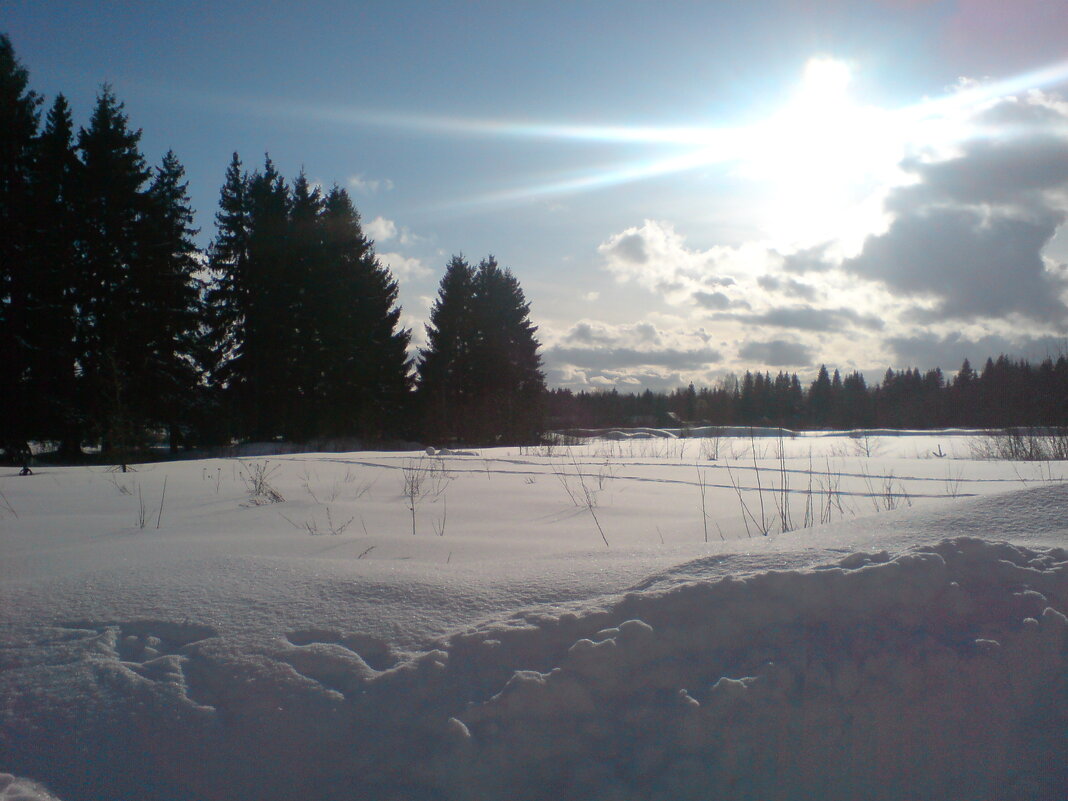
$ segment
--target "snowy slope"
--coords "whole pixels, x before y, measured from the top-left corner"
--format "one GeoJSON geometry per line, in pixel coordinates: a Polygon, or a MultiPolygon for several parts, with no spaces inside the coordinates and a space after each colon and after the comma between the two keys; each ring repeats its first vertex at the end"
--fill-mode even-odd
{"type": "Polygon", "coordinates": [[[910,437],[796,438],[761,447],[754,439],[692,440],[594,441],[576,448],[433,454],[355,453],[169,463],[122,475],[84,467],[47,469],[28,479],[0,475],[0,772],[0,798],[35,797],[20,781],[40,781],[61,799],[718,798],[1068,798],[1068,554],[1068,488],[1053,467],[972,461],[960,437],[945,433],[910,437]],[[281,502],[250,494],[247,478],[260,469],[281,502]],[[753,525],[773,519],[779,524],[760,537],[753,525]]]}

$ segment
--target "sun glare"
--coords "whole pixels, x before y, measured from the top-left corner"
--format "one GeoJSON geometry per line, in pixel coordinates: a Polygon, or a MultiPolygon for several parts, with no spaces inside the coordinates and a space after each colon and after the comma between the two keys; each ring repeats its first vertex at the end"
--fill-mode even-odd
{"type": "Polygon", "coordinates": [[[1068,79],[1068,61],[999,82],[962,86],[938,98],[926,98],[911,106],[893,109],[879,107],[857,95],[853,65],[839,58],[813,57],[804,66],[791,97],[778,112],[761,121],[743,125],[642,126],[571,124],[423,117],[360,117],[363,122],[463,135],[652,145],[660,152],[655,157],[623,161],[608,169],[602,167],[544,176],[542,181],[460,201],[449,199],[448,207],[474,207],[600,190],[623,184],[713,167],[729,171],[748,182],[760,204],[759,222],[769,243],[784,250],[835,240],[846,253],[858,247],[865,236],[886,226],[881,200],[888,190],[912,179],[899,166],[910,151],[945,156],[975,132],[968,119],[980,108],[1000,97],[1068,79]]]}
{"type": "Polygon", "coordinates": [[[803,82],[800,95],[808,103],[814,107],[826,106],[832,108],[847,101],[848,89],[852,79],[851,68],[844,62],[827,58],[810,59],[806,65],[803,76],[803,82]]]}
{"type": "Polygon", "coordinates": [[[903,151],[904,137],[889,113],[858,103],[851,94],[852,70],[847,63],[833,58],[810,59],[794,97],[780,112],[754,128],[748,151],[739,161],[738,172],[766,184],[769,197],[764,216],[769,237],[781,246],[804,245],[831,238],[847,239],[876,224],[870,217],[870,205],[864,202],[876,186],[884,183],[896,168],[903,151]]]}

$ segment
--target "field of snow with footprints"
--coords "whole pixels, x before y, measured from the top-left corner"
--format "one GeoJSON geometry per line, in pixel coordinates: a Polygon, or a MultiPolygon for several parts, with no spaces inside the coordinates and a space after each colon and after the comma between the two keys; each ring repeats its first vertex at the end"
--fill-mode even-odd
{"type": "Polygon", "coordinates": [[[492,799],[659,799],[995,799],[1065,801],[1068,782],[1068,463],[990,460],[982,432],[794,432],[709,429],[685,438],[660,430],[600,431],[548,447],[279,454],[268,448],[217,458],[134,465],[128,473],[105,467],[39,467],[31,477],[0,468],[0,800],[129,801],[492,799]]]}

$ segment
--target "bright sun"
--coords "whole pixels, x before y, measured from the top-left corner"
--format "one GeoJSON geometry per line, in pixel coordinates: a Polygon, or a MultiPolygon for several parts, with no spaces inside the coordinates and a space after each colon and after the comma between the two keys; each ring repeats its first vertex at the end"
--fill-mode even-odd
{"type": "Polygon", "coordinates": [[[885,185],[903,155],[904,137],[889,113],[857,103],[851,95],[852,71],[846,62],[829,58],[817,58],[807,62],[801,83],[791,102],[778,113],[750,130],[749,144],[739,166],[741,173],[766,185],[769,192],[766,216],[772,237],[784,244],[806,244],[872,228],[871,205],[863,202],[877,185],[885,185]]]}

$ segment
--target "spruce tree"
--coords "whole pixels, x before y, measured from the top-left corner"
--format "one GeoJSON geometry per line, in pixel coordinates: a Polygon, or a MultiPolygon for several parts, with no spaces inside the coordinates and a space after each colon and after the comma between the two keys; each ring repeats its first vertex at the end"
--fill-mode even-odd
{"type": "Polygon", "coordinates": [[[317,433],[322,413],[321,385],[324,357],[320,331],[320,295],[313,290],[323,269],[324,248],[321,217],[325,203],[318,187],[312,187],[302,171],[293,183],[289,214],[286,262],[283,278],[287,288],[283,290],[287,307],[284,314],[290,322],[284,350],[278,353],[278,361],[286,366],[290,392],[291,414],[286,433],[290,438],[305,440],[317,433]]]}
{"type": "Polygon", "coordinates": [[[398,286],[389,270],[377,260],[372,242],[363,234],[359,216],[346,191],[335,186],[326,198],[322,217],[323,259],[310,285],[321,350],[319,375],[322,407],[321,433],[330,436],[353,434],[372,440],[401,433],[410,406],[411,384],[411,361],[407,354],[411,332],[399,327],[398,286]]]}
{"type": "Polygon", "coordinates": [[[379,263],[347,193],[336,187],[325,197],[300,174],[289,189],[268,158],[263,171],[244,175],[236,153],[229,166],[217,216],[218,231],[208,255],[213,278],[208,295],[216,364],[212,372],[213,385],[231,402],[235,434],[247,437],[286,437],[300,440],[318,436],[360,436],[372,440],[399,433],[409,404],[411,363],[406,354],[411,332],[399,328],[398,288],[390,272],[379,263]]]}
{"type": "Polygon", "coordinates": [[[190,429],[195,415],[194,406],[203,362],[201,324],[202,311],[199,252],[193,240],[198,230],[193,228],[194,214],[190,204],[184,168],[171,150],[164,156],[148,191],[148,204],[142,252],[132,271],[135,329],[144,354],[144,368],[138,379],[143,418],[168,430],[172,452],[178,447],[182,429],[190,429]]]}
{"type": "Polygon", "coordinates": [[[821,365],[816,379],[810,386],[808,397],[809,416],[811,425],[816,428],[824,428],[830,424],[833,412],[833,391],[830,376],[825,365],[821,365]]]}
{"type": "Polygon", "coordinates": [[[426,434],[441,443],[468,438],[469,424],[470,407],[476,391],[475,384],[476,371],[471,354],[477,335],[474,319],[474,270],[461,256],[453,256],[440,283],[438,296],[431,310],[430,322],[426,327],[427,347],[420,350],[418,396],[426,434]]]}
{"type": "Polygon", "coordinates": [[[130,130],[123,105],[105,84],[87,128],[80,129],[77,142],[84,168],[81,197],[81,280],[76,295],[82,318],[79,357],[84,373],[90,411],[106,451],[113,448],[121,455],[136,443],[144,422],[137,417],[144,407],[137,382],[147,363],[134,329],[130,329],[130,315],[137,303],[132,273],[144,257],[144,222],[148,201],[145,185],[151,175],[139,150],[140,130],[130,130]]]}
{"type": "Polygon", "coordinates": [[[489,256],[474,270],[458,256],[449,263],[427,330],[428,347],[421,352],[420,389],[428,433],[440,439],[454,438],[488,444],[534,441],[541,432],[545,386],[534,326],[529,319],[529,307],[516,277],[489,256]]]}
{"type": "Polygon", "coordinates": [[[30,257],[32,224],[30,195],[31,175],[39,117],[40,97],[28,88],[29,74],[16,57],[9,37],[0,33],[0,390],[5,396],[5,413],[0,416],[0,448],[12,457],[25,453],[36,413],[28,384],[31,358],[26,342],[27,332],[33,324],[28,315],[31,270],[30,257]]]}
{"type": "Polygon", "coordinates": [[[290,410],[292,372],[287,341],[291,301],[287,295],[286,272],[290,192],[268,156],[263,170],[250,175],[242,171],[239,155],[235,152],[228,167],[216,218],[217,234],[209,249],[208,264],[213,277],[207,296],[211,332],[209,338],[212,354],[211,384],[227,407],[231,437],[271,438],[285,433],[287,416],[290,410]]]}
{"type": "Polygon", "coordinates": [[[482,395],[484,413],[477,418],[490,424],[484,428],[483,441],[495,441],[505,444],[534,442],[541,436],[543,425],[545,382],[538,350],[540,345],[535,336],[537,328],[529,319],[530,306],[517,279],[510,270],[500,268],[491,255],[480,263],[475,284],[476,318],[483,331],[478,358],[487,383],[482,395]]]}
{"type": "Polygon", "coordinates": [[[251,299],[249,288],[249,241],[251,224],[248,200],[248,182],[237,152],[232,155],[220,194],[219,209],[215,215],[216,235],[208,250],[208,265],[211,278],[206,297],[208,383],[214,398],[221,399],[224,411],[220,434],[224,438],[245,434],[245,427],[239,422],[236,398],[240,385],[244,383],[242,358],[245,350],[246,327],[251,299]]]}
{"type": "Polygon", "coordinates": [[[238,385],[237,402],[252,438],[268,439],[287,434],[298,411],[294,399],[296,392],[291,343],[292,276],[287,274],[287,246],[291,197],[288,187],[268,155],[263,170],[254,172],[248,182],[249,234],[249,255],[247,277],[248,308],[245,320],[244,348],[240,355],[242,383],[238,385]]]}
{"type": "Polygon", "coordinates": [[[79,457],[85,417],[78,391],[76,339],[81,321],[77,304],[77,290],[80,278],[80,244],[82,166],[74,149],[72,117],[65,96],[58,95],[48,113],[45,125],[38,141],[33,176],[33,247],[32,258],[34,283],[31,316],[33,322],[26,334],[34,357],[32,391],[39,414],[35,437],[60,441],[60,454],[68,460],[79,457]]]}

